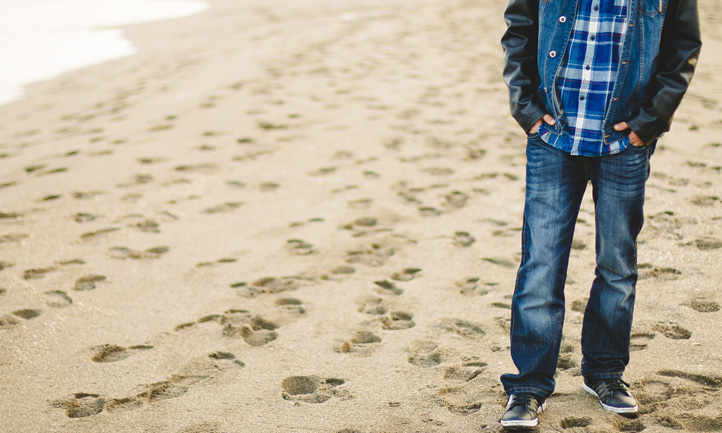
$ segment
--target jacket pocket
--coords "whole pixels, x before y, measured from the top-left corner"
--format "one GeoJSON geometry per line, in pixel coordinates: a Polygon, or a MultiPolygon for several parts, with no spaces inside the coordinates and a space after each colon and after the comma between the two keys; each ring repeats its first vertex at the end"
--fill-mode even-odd
{"type": "Polygon", "coordinates": [[[666,10],[667,6],[668,0],[639,0],[640,4],[640,13],[649,16],[653,16],[661,14],[666,10]]]}

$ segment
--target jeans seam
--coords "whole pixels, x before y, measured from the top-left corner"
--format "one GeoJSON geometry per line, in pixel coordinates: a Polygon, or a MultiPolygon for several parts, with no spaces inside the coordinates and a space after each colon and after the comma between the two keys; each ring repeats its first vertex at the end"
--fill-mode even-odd
{"type": "Polygon", "coordinates": [[[612,372],[598,373],[586,374],[582,376],[586,379],[596,380],[601,379],[621,379],[623,375],[623,371],[620,371],[616,372],[612,372]]]}
{"type": "Polygon", "coordinates": [[[529,393],[534,394],[543,399],[548,398],[549,394],[541,389],[534,387],[515,387],[509,389],[506,391],[508,396],[518,393],[529,393]]]}

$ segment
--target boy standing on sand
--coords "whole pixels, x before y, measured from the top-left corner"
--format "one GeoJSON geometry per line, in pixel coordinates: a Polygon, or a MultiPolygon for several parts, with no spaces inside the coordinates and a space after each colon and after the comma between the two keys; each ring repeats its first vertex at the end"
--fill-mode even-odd
{"type": "Polygon", "coordinates": [[[618,413],[635,413],[639,407],[621,377],[629,360],[630,338],[637,274],[637,236],[642,227],[645,183],[649,174],[649,160],[658,138],[669,129],[672,117],[692,79],[701,44],[696,0],[510,0],[504,16],[508,27],[501,41],[505,51],[504,78],[510,92],[512,115],[528,135],[524,218],[522,236],[522,256],[512,303],[511,355],[519,374],[504,374],[501,379],[509,399],[500,423],[506,427],[531,427],[538,424],[537,416],[554,390],[564,315],[564,285],[576,218],[587,183],[591,180],[596,220],[596,271],[584,316],[582,335],[582,362],[583,388],[599,399],[603,408],[618,413]]]}

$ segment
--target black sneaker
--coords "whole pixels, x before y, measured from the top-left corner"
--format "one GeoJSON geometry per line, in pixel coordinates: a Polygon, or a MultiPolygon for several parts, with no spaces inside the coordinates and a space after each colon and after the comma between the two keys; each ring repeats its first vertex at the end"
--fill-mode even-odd
{"type": "Polygon", "coordinates": [[[505,412],[500,421],[501,425],[505,428],[522,427],[533,427],[539,424],[538,413],[542,412],[546,406],[546,402],[536,395],[528,393],[515,393],[510,396],[507,403],[505,412]]]}
{"type": "Polygon", "coordinates": [[[637,402],[628,390],[629,384],[620,379],[599,379],[595,380],[585,378],[583,387],[585,391],[597,397],[604,409],[617,413],[636,413],[638,410],[637,402]]]}

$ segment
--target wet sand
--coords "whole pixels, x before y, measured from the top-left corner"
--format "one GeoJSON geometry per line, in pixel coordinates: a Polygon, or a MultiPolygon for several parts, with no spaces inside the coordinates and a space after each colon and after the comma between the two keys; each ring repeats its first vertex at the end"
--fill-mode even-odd
{"type": "MultiPolygon", "coordinates": [[[[79,70],[29,88],[26,99],[0,107],[0,416],[3,432],[116,432],[223,433],[247,432],[497,432],[505,398],[497,377],[513,368],[509,354],[509,305],[519,258],[526,138],[508,114],[507,93],[500,76],[504,2],[372,0],[282,2],[214,0],[210,10],[184,19],[127,27],[127,35],[141,48],[138,55],[79,70]]],[[[579,217],[568,277],[565,334],[557,378],[558,388],[541,419],[541,431],[598,432],[621,431],[718,431],[722,429],[722,344],[720,337],[722,218],[722,1],[700,0],[705,44],[697,75],[669,133],[662,138],[653,157],[640,247],[638,288],[631,361],[625,376],[642,407],[635,419],[606,413],[581,387],[580,321],[594,270],[594,213],[589,192],[579,217]]]]}

